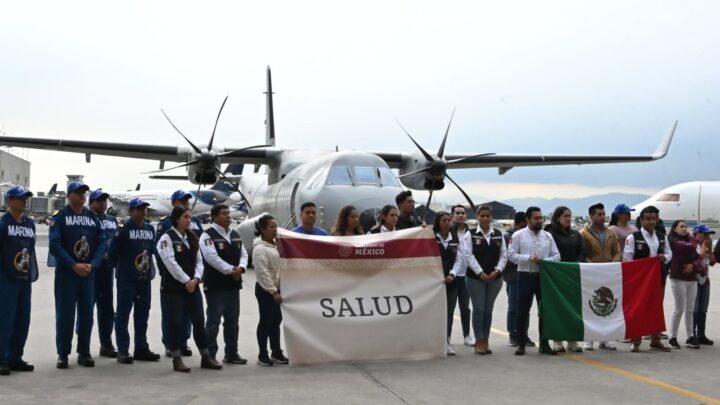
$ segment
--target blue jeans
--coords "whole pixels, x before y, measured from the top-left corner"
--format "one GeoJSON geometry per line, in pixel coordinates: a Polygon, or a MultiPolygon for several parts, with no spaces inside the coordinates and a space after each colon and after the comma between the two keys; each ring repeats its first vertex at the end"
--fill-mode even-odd
{"type": "Polygon", "coordinates": [[[7,365],[12,362],[16,362],[21,360],[24,352],[24,348],[28,334],[30,322],[32,289],[30,281],[18,279],[0,279],[0,364],[7,365]]]}
{"type": "Polygon", "coordinates": [[[95,271],[84,277],[80,277],[70,269],[57,267],[55,271],[54,289],[56,317],[56,349],[58,355],[66,356],[71,353],[72,345],[73,331],[75,324],[75,316],[77,312],[77,353],[90,355],[90,341],[93,324],[93,311],[95,299],[95,271]]]}
{"type": "Polygon", "coordinates": [[[120,353],[129,353],[130,339],[128,328],[131,309],[133,312],[135,352],[149,351],[149,346],[147,340],[147,335],[148,321],[151,304],[151,285],[150,281],[142,280],[131,281],[122,279],[118,279],[117,284],[117,315],[115,319],[115,330],[116,334],[117,348],[120,353]]]}
{"type": "Polygon", "coordinates": [[[710,292],[710,283],[708,279],[704,285],[698,284],[696,301],[693,315],[693,323],[694,335],[697,337],[701,337],[705,336],[707,311],[709,306],[710,292]]]}
{"type": "Polygon", "coordinates": [[[97,316],[98,333],[101,346],[107,348],[112,347],[112,333],[115,321],[115,316],[113,290],[114,272],[113,268],[105,267],[96,271],[95,278],[95,300],[97,316]]]}
{"type": "MultiPolygon", "coordinates": [[[[506,291],[508,299],[507,320],[507,330],[509,334],[511,339],[517,341],[517,330],[516,321],[518,305],[518,293],[517,280],[512,282],[506,282],[506,291]]],[[[529,318],[524,328],[527,330],[529,327],[529,318]]]]}
{"type": "Polygon", "coordinates": [[[447,308],[447,336],[449,339],[451,335],[455,309],[457,304],[459,304],[462,331],[464,336],[468,336],[470,333],[470,327],[471,311],[469,307],[469,295],[465,281],[466,276],[457,276],[451,284],[446,284],[447,308]]]}
{"type": "Polygon", "coordinates": [[[221,317],[223,321],[223,334],[225,345],[225,357],[232,357],[238,355],[239,316],[240,308],[240,298],[238,289],[231,290],[207,291],[205,295],[207,305],[206,314],[207,318],[206,323],[206,327],[208,335],[208,348],[211,356],[215,357],[218,351],[217,336],[219,332],[221,317]]]}
{"type": "Polygon", "coordinates": [[[495,301],[502,287],[503,282],[501,277],[497,277],[490,281],[484,281],[470,277],[466,277],[465,281],[472,305],[472,318],[473,328],[476,340],[485,340],[489,339],[492,320],[492,313],[495,301]]]}

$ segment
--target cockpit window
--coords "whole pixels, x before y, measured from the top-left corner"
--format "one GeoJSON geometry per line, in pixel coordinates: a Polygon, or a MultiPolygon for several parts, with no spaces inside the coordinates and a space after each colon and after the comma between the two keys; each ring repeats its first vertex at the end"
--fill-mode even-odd
{"type": "Polygon", "coordinates": [[[379,167],[378,170],[380,177],[382,186],[399,186],[399,183],[390,168],[384,167],[379,167]]]}
{"type": "Polygon", "coordinates": [[[681,196],[677,193],[668,193],[666,194],[662,194],[662,195],[658,197],[657,201],[662,202],[679,202],[681,196]]]}
{"type": "Polygon", "coordinates": [[[355,175],[356,180],[358,184],[363,185],[378,185],[379,181],[379,177],[374,167],[354,167],[355,175]]]}
{"type": "Polygon", "coordinates": [[[348,166],[333,166],[330,170],[327,180],[326,185],[353,185],[353,183],[348,166]]]}

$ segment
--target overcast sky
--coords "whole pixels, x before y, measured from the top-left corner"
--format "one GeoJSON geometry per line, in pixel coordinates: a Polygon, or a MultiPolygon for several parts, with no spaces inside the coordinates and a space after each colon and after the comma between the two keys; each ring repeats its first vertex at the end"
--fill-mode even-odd
{"type": "MultiPolygon", "coordinates": [[[[232,148],[263,143],[265,65],[273,67],[278,147],[412,151],[413,146],[394,121],[397,117],[422,145],[437,149],[452,109],[458,106],[446,152],[650,154],[675,119],[680,122],[668,158],[654,163],[514,169],[502,177],[493,169],[460,170],[451,173],[477,196],[500,198],[535,196],[583,196],[597,192],[616,191],[651,193],[668,185],[691,180],[718,180],[720,141],[720,3],[714,1],[496,2],[359,1],[355,2],[177,2],[3,2],[0,18],[0,121],[8,135],[173,145],[182,141],[159,113],[162,107],[195,143],[206,143],[223,96],[230,96],[218,128],[216,144],[232,148]]],[[[32,190],[46,190],[53,182],[65,183],[65,173],[84,173],[90,186],[126,190],[140,181],[145,189],[182,186],[172,182],[151,181],[138,173],[157,168],[157,162],[95,156],[89,165],[80,154],[30,151],[32,190]]]]}

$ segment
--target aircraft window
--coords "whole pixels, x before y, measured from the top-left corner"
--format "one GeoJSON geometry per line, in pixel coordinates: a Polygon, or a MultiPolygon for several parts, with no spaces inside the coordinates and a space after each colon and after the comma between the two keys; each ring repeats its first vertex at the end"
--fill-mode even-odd
{"type": "Polygon", "coordinates": [[[378,170],[380,177],[382,186],[399,186],[399,183],[390,168],[384,167],[379,167],[378,170]]]}
{"type": "Polygon", "coordinates": [[[358,183],[362,185],[378,185],[378,176],[375,168],[371,167],[355,167],[355,176],[358,183]]]}
{"type": "Polygon", "coordinates": [[[664,202],[679,202],[680,198],[680,195],[676,193],[672,193],[668,194],[664,194],[659,197],[658,197],[657,201],[664,202]]]}
{"type": "Polygon", "coordinates": [[[353,185],[352,179],[350,173],[349,166],[333,166],[330,170],[327,180],[326,185],[353,185]]]}

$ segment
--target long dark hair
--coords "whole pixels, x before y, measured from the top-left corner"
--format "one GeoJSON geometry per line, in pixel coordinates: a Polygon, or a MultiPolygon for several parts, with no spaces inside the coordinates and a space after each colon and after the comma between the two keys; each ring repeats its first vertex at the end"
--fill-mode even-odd
{"type": "Polygon", "coordinates": [[[373,229],[378,228],[379,228],[384,225],[385,225],[383,221],[383,217],[387,216],[393,209],[397,211],[398,209],[393,205],[388,204],[384,206],[381,210],[380,215],[377,219],[377,223],[373,229]]]}
{"type": "Polygon", "coordinates": [[[553,229],[564,231],[568,229],[562,226],[559,220],[566,210],[572,213],[572,212],[568,207],[564,206],[558,206],[554,211],[551,217],[551,222],[550,226],[552,230],[553,229]]]}
{"type": "MultiPolygon", "coordinates": [[[[348,226],[348,219],[353,210],[357,211],[354,206],[349,205],[342,208],[338,214],[335,225],[333,227],[331,233],[336,234],[343,236],[346,234],[349,229],[348,226]]],[[[352,231],[354,235],[362,235],[363,233],[362,227],[359,220],[356,226],[352,231]]]]}
{"type": "Polygon", "coordinates": [[[619,216],[617,213],[613,212],[611,215],[611,220],[610,218],[609,226],[617,226],[619,218],[619,216]]]}
{"type": "Polygon", "coordinates": [[[668,239],[672,240],[673,239],[690,239],[691,236],[689,232],[687,235],[682,236],[676,232],[676,230],[677,226],[681,223],[683,223],[687,224],[688,223],[684,220],[675,220],[672,225],[671,228],[670,232],[668,236],[668,239]]]}
{"type": "MultiPolygon", "coordinates": [[[[179,220],[185,212],[189,212],[190,210],[181,205],[177,205],[172,210],[170,218],[172,226],[177,229],[177,227],[179,220]]],[[[185,235],[190,245],[192,251],[196,253],[199,248],[199,241],[197,235],[188,227],[185,232],[185,235]]]]}
{"type": "MultiPolygon", "coordinates": [[[[442,217],[447,216],[451,218],[452,220],[452,218],[451,214],[445,211],[441,211],[436,214],[436,215],[433,226],[433,231],[436,233],[440,233],[440,222],[442,218],[442,217]]],[[[453,230],[453,226],[451,224],[451,231],[453,230]]]]}

